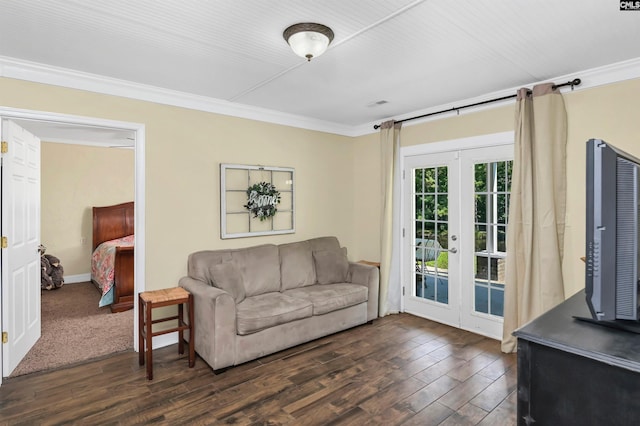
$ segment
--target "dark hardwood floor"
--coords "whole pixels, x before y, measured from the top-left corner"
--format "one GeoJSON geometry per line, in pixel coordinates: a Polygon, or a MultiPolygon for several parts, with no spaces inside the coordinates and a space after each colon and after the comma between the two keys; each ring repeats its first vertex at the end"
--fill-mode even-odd
{"type": "Polygon", "coordinates": [[[399,314],[376,320],[373,325],[366,325],[333,335],[230,369],[216,376],[205,362],[198,358],[194,369],[188,369],[186,355],[179,356],[176,345],[154,351],[154,380],[146,381],[144,368],[138,366],[137,354],[132,352],[119,353],[103,359],[63,369],[7,379],[0,388],[0,424],[171,424],[312,425],[316,424],[389,425],[397,424],[434,425],[515,425],[516,356],[501,354],[499,342],[406,314],[399,314]]]}

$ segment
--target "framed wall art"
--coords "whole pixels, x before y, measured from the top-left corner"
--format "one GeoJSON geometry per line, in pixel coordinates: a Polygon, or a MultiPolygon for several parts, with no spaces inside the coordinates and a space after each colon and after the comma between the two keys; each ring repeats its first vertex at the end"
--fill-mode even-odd
{"type": "Polygon", "coordinates": [[[221,238],[226,239],[265,235],[295,233],[295,207],[294,168],[227,164],[220,164],[221,202],[221,238]]]}

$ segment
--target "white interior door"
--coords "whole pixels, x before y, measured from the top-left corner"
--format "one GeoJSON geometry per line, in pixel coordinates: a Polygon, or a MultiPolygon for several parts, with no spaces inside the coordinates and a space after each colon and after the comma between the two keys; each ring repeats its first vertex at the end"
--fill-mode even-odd
{"type": "Polygon", "coordinates": [[[2,141],[6,143],[7,152],[2,154],[2,215],[1,224],[2,236],[6,238],[6,247],[1,250],[2,275],[2,332],[6,333],[7,341],[2,347],[2,359],[3,377],[9,376],[14,369],[40,337],[41,330],[40,309],[40,256],[38,250],[40,239],[40,140],[10,120],[3,120],[1,124],[2,141]]]}
{"type": "Polygon", "coordinates": [[[403,305],[406,312],[498,339],[502,336],[504,289],[504,269],[506,257],[506,235],[513,153],[513,144],[505,144],[479,148],[472,145],[459,149],[404,157],[403,207],[403,305]]]}

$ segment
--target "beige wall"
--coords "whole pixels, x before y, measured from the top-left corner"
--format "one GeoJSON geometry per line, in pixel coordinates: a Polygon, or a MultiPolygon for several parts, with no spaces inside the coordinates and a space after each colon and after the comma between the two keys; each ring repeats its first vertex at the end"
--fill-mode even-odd
{"type": "Polygon", "coordinates": [[[351,252],[355,244],[352,219],[354,185],[352,172],[353,154],[351,138],[151,103],[5,78],[0,78],[0,106],[96,117],[140,123],[146,125],[146,289],[154,289],[176,286],[179,278],[186,274],[187,255],[196,250],[246,246],[267,243],[280,243],[327,235],[336,235],[351,252]],[[219,215],[219,163],[235,163],[294,167],[296,172],[296,234],[226,240],[220,240],[219,215]]]}
{"type": "MultiPolygon", "coordinates": [[[[376,134],[351,138],[104,95],[4,78],[0,78],[0,105],[11,107],[89,116],[142,123],[146,125],[146,229],[147,235],[146,284],[149,289],[173,286],[186,271],[186,256],[194,250],[294,241],[321,235],[336,235],[349,250],[350,259],[379,260],[380,177],[378,138],[376,134]],[[219,240],[219,166],[221,162],[295,167],[296,171],[297,233],[288,235],[230,240],[219,240]]],[[[591,137],[602,138],[619,147],[640,156],[640,135],[636,118],[640,116],[640,103],[632,95],[640,92],[640,79],[590,89],[565,93],[569,127],[568,156],[568,202],[565,265],[567,296],[583,287],[583,267],[579,259],[584,253],[584,142],[591,137]]],[[[406,146],[491,133],[513,130],[513,104],[404,127],[401,145],[406,146]]]]}
{"type": "Polygon", "coordinates": [[[352,221],[356,238],[356,245],[348,250],[359,260],[362,259],[372,261],[380,261],[380,224],[382,208],[380,190],[381,186],[379,134],[373,134],[355,139],[354,148],[355,152],[353,170],[353,176],[355,192],[353,198],[352,221]]]}
{"type": "Polygon", "coordinates": [[[566,296],[573,294],[584,287],[584,264],[579,258],[585,255],[585,197],[586,193],[585,182],[586,171],[585,167],[586,149],[585,142],[591,138],[600,138],[625,151],[640,156],[640,125],[638,119],[640,115],[640,102],[637,95],[640,91],[640,78],[630,81],[604,86],[587,91],[575,92],[565,97],[568,119],[567,171],[568,177],[567,196],[567,222],[564,263],[566,296]]]}
{"type": "MultiPolygon", "coordinates": [[[[567,221],[564,265],[566,297],[570,296],[584,287],[584,265],[580,259],[584,255],[585,233],[585,142],[590,138],[601,138],[640,157],[640,102],[637,96],[640,91],[640,78],[627,81],[575,92],[565,91],[564,96],[568,119],[567,167],[568,178],[567,221]]],[[[514,103],[509,105],[413,125],[404,125],[401,136],[401,146],[408,146],[513,130],[514,116],[514,103]]],[[[362,178],[356,180],[356,189],[365,192],[360,201],[367,199],[368,203],[355,203],[354,217],[361,219],[356,225],[356,238],[375,246],[379,238],[379,214],[369,214],[369,204],[380,204],[379,194],[366,186],[369,178],[379,180],[379,167],[374,166],[379,162],[379,156],[372,155],[370,151],[378,150],[378,140],[376,134],[356,139],[356,150],[356,174],[363,174],[362,178]],[[378,202],[372,203],[370,197],[375,197],[378,202]]],[[[363,248],[372,258],[378,252],[363,248]]]]}
{"type": "Polygon", "coordinates": [[[92,237],[92,207],[116,204],[134,200],[134,151],[130,149],[121,149],[43,142],[41,148],[41,241],[47,248],[48,253],[60,258],[65,270],[65,275],[89,274],[91,270],[90,264],[92,237]]]}

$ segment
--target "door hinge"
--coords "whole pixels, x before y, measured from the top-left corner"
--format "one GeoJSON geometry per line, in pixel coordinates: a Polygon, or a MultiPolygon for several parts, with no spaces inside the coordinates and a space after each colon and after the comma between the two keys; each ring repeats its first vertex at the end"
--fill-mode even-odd
{"type": "Polygon", "coordinates": [[[0,150],[2,154],[7,153],[8,151],[8,142],[4,141],[2,141],[1,144],[1,148],[0,150]]]}
{"type": "Polygon", "coordinates": [[[405,177],[405,170],[403,170],[402,173],[402,178],[404,181],[405,177]]]}
{"type": "Polygon", "coordinates": [[[7,237],[3,236],[1,238],[1,248],[5,249],[6,248],[8,247],[8,241],[7,237]]]}
{"type": "Polygon", "coordinates": [[[403,285],[402,290],[402,294],[404,297],[405,293],[405,288],[403,285]]]}
{"type": "Polygon", "coordinates": [[[4,331],[2,333],[2,343],[4,344],[8,343],[8,332],[4,331]]]}
{"type": "Polygon", "coordinates": [[[405,228],[403,228],[402,231],[402,237],[405,237],[405,228]]]}

